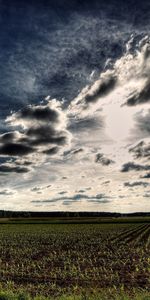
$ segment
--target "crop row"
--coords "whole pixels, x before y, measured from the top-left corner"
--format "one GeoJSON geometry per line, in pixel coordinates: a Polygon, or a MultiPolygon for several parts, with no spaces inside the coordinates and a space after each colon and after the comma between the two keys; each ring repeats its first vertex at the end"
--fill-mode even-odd
{"type": "Polygon", "coordinates": [[[141,225],[135,226],[135,227],[124,231],[120,233],[116,236],[112,238],[111,239],[112,242],[116,242],[119,241],[119,242],[123,241],[132,235],[136,233],[137,233],[145,228],[145,226],[148,226],[144,224],[143,226],[143,224],[141,225]]]}
{"type": "Polygon", "coordinates": [[[0,229],[0,282],[5,288],[10,282],[15,291],[20,288],[29,291],[31,294],[56,295],[76,290],[89,289],[97,289],[106,288],[114,286],[118,288],[122,285],[129,289],[139,287],[147,289],[150,285],[150,250],[148,246],[149,241],[150,227],[148,224],[138,225],[111,224],[67,225],[44,225],[3,225],[0,229]]]}

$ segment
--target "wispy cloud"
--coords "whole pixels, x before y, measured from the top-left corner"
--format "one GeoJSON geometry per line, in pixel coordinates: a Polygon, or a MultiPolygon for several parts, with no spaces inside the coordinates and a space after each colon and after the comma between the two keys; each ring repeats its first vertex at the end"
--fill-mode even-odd
{"type": "Polygon", "coordinates": [[[141,186],[146,187],[150,185],[148,182],[140,181],[135,182],[137,181],[133,182],[125,182],[124,185],[126,187],[136,187],[141,186]]]}

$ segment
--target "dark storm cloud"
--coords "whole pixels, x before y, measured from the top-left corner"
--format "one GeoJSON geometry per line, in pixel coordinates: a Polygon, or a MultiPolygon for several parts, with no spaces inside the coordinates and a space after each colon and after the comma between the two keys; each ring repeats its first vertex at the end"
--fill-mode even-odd
{"type": "Polygon", "coordinates": [[[129,152],[133,153],[135,158],[145,158],[145,157],[149,158],[150,156],[150,144],[148,145],[145,144],[144,141],[139,142],[136,146],[135,146],[129,149],[129,152]]]}
{"type": "Polygon", "coordinates": [[[15,159],[15,164],[21,166],[31,166],[32,164],[32,162],[30,161],[20,160],[22,161],[16,160],[15,159]]]}
{"type": "Polygon", "coordinates": [[[140,92],[137,92],[135,93],[127,99],[127,105],[132,106],[148,102],[150,101],[150,80],[148,80],[145,85],[140,92]]]}
{"type": "Polygon", "coordinates": [[[0,165],[0,173],[13,173],[11,172],[18,173],[25,173],[29,172],[29,169],[24,167],[20,167],[8,165],[0,165]]]}
{"type": "Polygon", "coordinates": [[[128,172],[133,170],[135,171],[139,171],[150,170],[150,165],[143,165],[137,164],[133,162],[129,162],[124,164],[123,165],[121,171],[122,172],[128,172]]]}
{"type": "Polygon", "coordinates": [[[72,151],[72,154],[76,154],[80,153],[84,151],[82,148],[78,148],[80,149],[76,149],[72,151]]]}
{"type": "Polygon", "coordinates": [[[0,155],[17,156],[21,156],[28,155],[28,154],[33,152],[36,150],[30,146],[21,144],[19,143],[7,143],[0,146],[0,155]]]}
{"type": "Polygon", "coordinates": [[[29,128],[26,132],[26,137],[21,141],[26,141],[30,144],[35,146],[47,144],[52,144],[65,145],[66,143],[66,132],[64,131],[58,131],[53,128],[53,127],[46,125],[45,126],[41,126],[29,128]]]}
{"type": "Polygon", "coordinates": [[[98,163],[102,164],[103,166],[107,166],[114,163],[114,161],[104,156],[105,155],[101,153],[97,153],[96,155],[95,162],[98,163]]]}
{"type": "Polygon", "coordinates": [[[34,119],[38,121],[51,122],[56,122],[58,121],[58,117],[59,115],[57,111],[48,107],[36,107],[30,106],[28,107],[23,109],[19,112],[17,113],[16,117],[20,119],[29,119],[33,120],[34,119]]]}
{"type": "Polygon", "coordinates": [[[100,98],[107,95],[108,94],[115,88],[117,82],[117,78],[113,75],[109,75],[97,81],[91,89],[86,95],[84,98],[84,99],[86,103],[95,102],[100,98]]]}
{"type": "Polygon", "coordinates": [[[6,132],[8,133],[1,134],[0,137],[0,143],[2,143],[5,142],[3,143],[12,142],[16,137],[16,133],[14,132],[6,132]]]}
{"type": "Polygon", "coordinates": [[[64,117],[63,112],[58,110],[55,106],[56,104],[47,103],[46,105],[41,104],[40,106],[33,105],[22,110],[9,116],[6,121],[7,121],[8,125],[15,129],[13,131],[4,133],[0,135],[0,156],[7,157],[6,163],[12,164],[12,169],[11,167],[3,169],[3,171],[14,172],[18,173],[22,171],[27,171],[23,167],[30,165],[40,164],[43,154],[52,155],[57,153],[61,147],[65,146],[68,142],[68,137],[69,133],[65,130],[64,117]],[[35,152],[38,156],[38,159],[31,162],[32,156],[35,152]],[[54,110],[49,107],[50,105],[54,105],[54,110]],[[9,161],[10,157],[13,161],[9,161]],[[15,131],[16,127],[18,131],[15,131]]]}
{"type": "Polygon", "coordinates": [[[52,148],[44,150],[43,153],[48,155],[52,155],[56,154],[59,150],[59,147],[52,147],[52,148]]]}
{"type": "Polygon", "coordinates": [[[135,31],[140,33],[149,28],[149,1],[119,1],[121,10],[118,10],[118,1],[81,1],[77,0],[67,1],[54,0],[48,1],[10,1],[0,0],[0,6],[1,31],[0,42],[0,62],[3,75],[0,80],[0,98],[4,100],[11,107],[4,113],[7,115],[9,109],[16,109],[17,104],[20,110],[21,105],[29,100],[33,103],[47,95],[50,91],[52,97],[62,99],[62,94],[65,99],[72,99],[77,95],[77,91],[88,83],[88,76],[94,69],[97,74],[103,69],[105,62],[108,57],[115,59],[121,55],[123,51],[123,47],[130,34],[135,31]]]}
{"type": "Polygon", "coordinates": [[[3,164],[7,163],[8,161],[8,157],[4,156],[0,156],[0,165],[3,164]]]}
{"type": "MultiPolygon", "coordinates": [[[[26,146],[31,147],[36,146],[38,151],[40,146],[45,145],[51,144],[63,146],[67,143],[67,131],[59,129],[57,129],[57,126],[61,127],[61,123],[62,121],[60,117],[60,113],[57,108],[50,108],[48,102],[47,106],[42,104],[39,106],[33,105],[26,108],[14,114],[8,118],[8,122],[12,125],[19,125],[19,123],[22,127],[25,121],[25,129],[23,134],[18,138],[18,142],[26,146]]],[[[51,148],[43,149],[44,153],[49,155],[52,154],[56,154],[58,147],[49,147],[51,148]]]]}
{"type": "Polygon", "coordinates": [[[150,178],[150,173],[148,173],[140,177],[144,179],[145,177],[145,179],[148,178],[146,179],[150,178]]]}
{"type": "Polygon", "coordinates": [[[71,159],[75,157],[77,157],[82,153],[85,151],[81,148],[76,148],[78,149],[71,149],[63,152],[63,155],[65,159],[70,159],[71,157],[71,159]]]}
{"type": "Polygon", "coordinates": [[[141,181],[137,181],[135,182],[125,182],[124,185],[126,187],[134,187],[141,186],[146,187],[150,185],[148,184],[150,183],[141,181]]]}

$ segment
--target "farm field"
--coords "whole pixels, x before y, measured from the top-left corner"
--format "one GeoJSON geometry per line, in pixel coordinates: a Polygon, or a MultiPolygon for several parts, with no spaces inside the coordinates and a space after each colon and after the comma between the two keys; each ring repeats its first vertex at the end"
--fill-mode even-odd
{"type": "Polygon", "coordinates": [[[117,299],[113,294],[124,292],[131,296],[132,300],[136,290],[149,296],[137,299],[150,299],[150,224],[147,222],[128,223],[84,224],[0,224],[0,289],[10,291],[17,293],[22,292],[27,293],[33,297],[40,295],[44,297],[62,297],[62,295],[76,295],[76,298],[86,294],[93,295],[104,293],[109,294],[109,299],[117,299]]]}

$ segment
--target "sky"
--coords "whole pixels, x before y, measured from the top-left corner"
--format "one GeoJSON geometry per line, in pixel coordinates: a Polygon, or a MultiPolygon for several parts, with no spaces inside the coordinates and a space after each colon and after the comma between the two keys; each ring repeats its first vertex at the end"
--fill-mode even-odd
{"type": "Polygon", "coordinates": [[[103,211],[128,213],[133,212],[150,212],[150,1],[134,1],[112,0],[104,1],[64,0],[38,1],[0,0],[0,63],[1,67],[0,84],[0,209],[8,210],[53,211],[103,211]]]}

